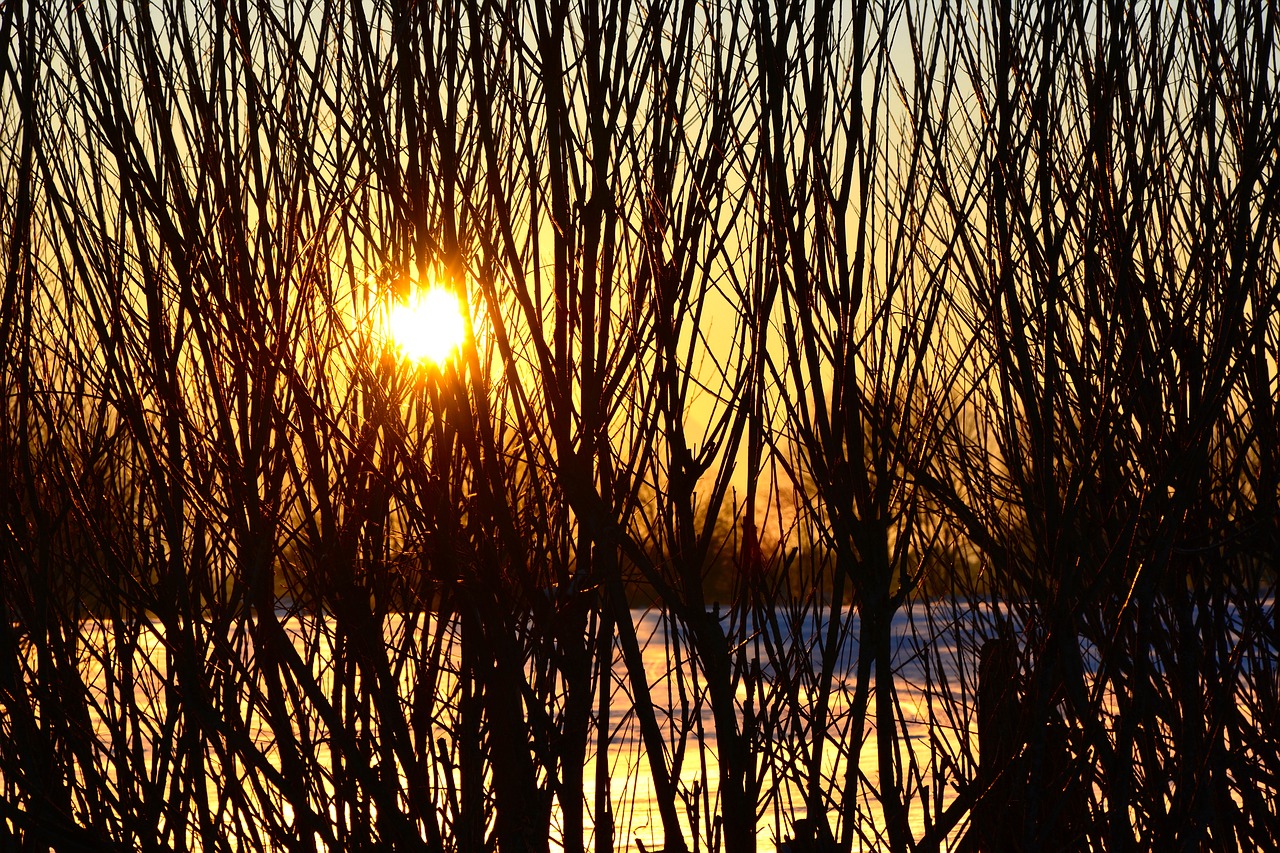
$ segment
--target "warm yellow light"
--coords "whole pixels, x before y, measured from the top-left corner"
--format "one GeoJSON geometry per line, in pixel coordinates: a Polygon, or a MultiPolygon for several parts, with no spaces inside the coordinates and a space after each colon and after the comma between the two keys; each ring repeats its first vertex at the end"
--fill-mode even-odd
{"type": "Polygon", "coordinates": [[[432,286],[412,294],[407,302],[394,305],[388,314],[387,326],[390,339],[404,357],[416,361],[427,360],[437,363],[446,362],[464,342],[467,333],[462,304],[457,295],[444,287],[432,286]]]}

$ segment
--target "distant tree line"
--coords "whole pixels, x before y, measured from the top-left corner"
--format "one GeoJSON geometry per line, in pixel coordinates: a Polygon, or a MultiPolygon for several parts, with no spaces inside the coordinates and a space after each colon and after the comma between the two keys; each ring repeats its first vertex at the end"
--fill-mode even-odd
{"type": "Polygon", "coordinates": [[[1275,4],[919,0],[504,2],[50,2],[0,6],[0,803],[0,837],[23,849],[617,850],[631,846],[633,785],[612,757],[625,742],[653,795],[656,847],[738,853],[787,834],[818,850],[1261,849],[1280,839],[1280,620],[1274,601],[1280,542],[1280,65],[1275,4]],[[408,365],[376,330],[387,302],[430,279],[466,297],[470,336],[454,360],[408,365]],[[667,672],[648,672],[633,606],[643,600],[662,614],[667,672]],[[904,653],[928,676],[904,696],[904,653]]]}

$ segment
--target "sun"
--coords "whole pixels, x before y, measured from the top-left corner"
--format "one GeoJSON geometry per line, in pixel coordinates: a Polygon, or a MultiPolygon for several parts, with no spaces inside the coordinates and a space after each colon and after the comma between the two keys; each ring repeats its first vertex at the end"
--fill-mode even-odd
{"type": "Polygon", "coordinates": [[[462,303],[456,294],[444,287],[434,285],[412,293],[406,302],[398,302],[391,307],[387,316],[387,330],[389,338],[404,358],[416,361],[428,361],[438,364],[448,361],[462,345],[467,335],[462,303]]]}

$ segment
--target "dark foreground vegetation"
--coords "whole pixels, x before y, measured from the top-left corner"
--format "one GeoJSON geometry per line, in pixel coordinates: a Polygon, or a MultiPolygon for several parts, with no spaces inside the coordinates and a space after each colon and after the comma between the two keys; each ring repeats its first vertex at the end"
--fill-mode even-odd
{"type": "Polygon", "coordinates": [[[646,748],[637,772],[652,783],[657,847],[738,852],[776,835],[809,833],[811,849],[968,850],[1268,849],[1280,839],[1280,622],[1273,597],[1280,549],[1280,201],[1277,9],[1274,3],[621,0],[614,2],[10,2],[0,7],[0,838],[7,849],[384,849],[613,850],[633,844],[613,815],[632,784],[606,761],[618,711],[646,748]],[[445,366],[405,364],[375,331],[379,306],[429,276],[466,294],[475,334],[445,366]],[[889,626],[909,607],[928,678],[912,708],[902,702],[889,626]],[[647,676],[629,605],[653,600],[671,622],[667,677],[647,676]],[[924,756],[910,749],[909,726],[928,732],[924,756]]]}

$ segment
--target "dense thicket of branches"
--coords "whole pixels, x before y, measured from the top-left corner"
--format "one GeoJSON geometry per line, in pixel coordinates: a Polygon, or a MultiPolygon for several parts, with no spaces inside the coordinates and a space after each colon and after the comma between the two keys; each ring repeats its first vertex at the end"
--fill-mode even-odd
{"type": "Polygon", "coordinates": [[[0,395],[0,835],[32,849],[286,849],[615,850],[642,829],[665,850],[754,850],[760,838],[812,832],[842,849],[1235,849],[1280,839],[1280,620],[1273,597],[1280,543],[1280,50],[1274,5],[1204,3],[656,0],[645,2],[6,3],[0,11],[0,395]],[[387,304],[428,279],[466,296],[472,334],[444,366],[405,363],[377,330],[387,304]],[[665,671],[655,672],[632,606],[643,597],[660,608],[665,671]],[[638,778],[651,793],[650,821],[631,812],[638,778]]]}

